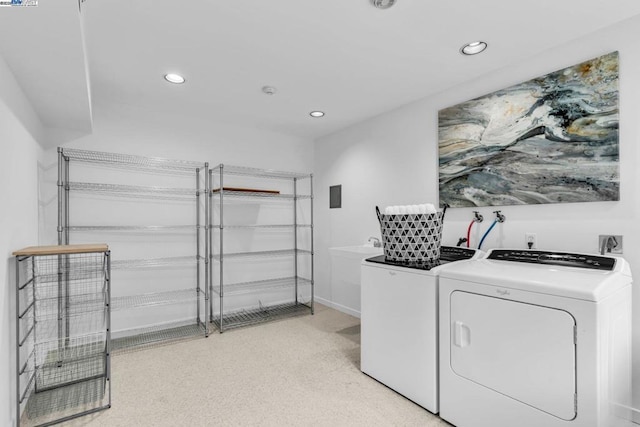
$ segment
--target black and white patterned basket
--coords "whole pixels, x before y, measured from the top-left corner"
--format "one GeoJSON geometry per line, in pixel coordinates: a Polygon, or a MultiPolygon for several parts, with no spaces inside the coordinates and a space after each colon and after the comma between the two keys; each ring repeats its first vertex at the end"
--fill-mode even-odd
{"type": "Polygon", "coordinates": [[[405,262],[414,262],[433,261],[439,259],[444,215],[446,208],[442,211],[430,214],[411,214],[389,215],[381,214],[379,209],[376,205],[376,211],[380,224],[384,253],[386,260],[405,262]]]}

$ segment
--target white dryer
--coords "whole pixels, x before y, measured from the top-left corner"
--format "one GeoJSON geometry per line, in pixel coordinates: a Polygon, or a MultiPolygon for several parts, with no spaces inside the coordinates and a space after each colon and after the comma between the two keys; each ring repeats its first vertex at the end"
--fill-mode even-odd
{"type": "Polygon", "coordinates": [[[493,249],[482,259],[452,265],[441,273],[439,302],[440,308],[440,417],[459,427],[588,427],[611,427],[630,424],[618,412],[631,401],[631,275],[629,266],[623,258],[527,250],[501,250],[493,249]]]}
{"type": "Polygon", "coordinates": [[[372,377],[430,411],[434,413],[438,412],[438,279],[440,272],[459,261],[480,257],[483,252],[465,248],[442,246],[440,259],[434,262],[412,263],[401,263],[386,260],[384,255],[363,260],[361,274],[361,371],[372,377]]]}

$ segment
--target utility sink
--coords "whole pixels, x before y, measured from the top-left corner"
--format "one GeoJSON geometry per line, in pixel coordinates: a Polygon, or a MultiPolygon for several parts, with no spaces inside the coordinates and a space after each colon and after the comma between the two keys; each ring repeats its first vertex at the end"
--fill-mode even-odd
{"type": "Polygon", "coordinates": [[[361,265],[363,259],[383,254],[383,249],[380,247],[366,246],[362,245],[360,246],[350,246],[329,248],[331,263],[331,301],[334,308],[360,318],[360,287],[361,265]]]}
{"type": "Polygon", "coordinates": [[[383,253],[382,247],[378,247],[368,246],[360,245],[362,246],[349,246],[329,248],[330,253],[345,256],[353,255],[353,256],[361,259],[365,257],[379,255],[383,253]]]}

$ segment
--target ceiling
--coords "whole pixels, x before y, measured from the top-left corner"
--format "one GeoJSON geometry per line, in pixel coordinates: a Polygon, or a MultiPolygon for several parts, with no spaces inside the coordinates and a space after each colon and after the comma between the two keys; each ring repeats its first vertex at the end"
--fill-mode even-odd
{"type": "Polygon", "coordinates": [[[0,8],[0,53],[6,58],[42,119],[48,126],[90,128],[90,102],[112,104],[259,128],[314,139],[418,99],[459,84],[640,13],[638,0],[540,0],[522,3],[511,0],[450,0],[446,1],[400,0],[388,10],[375,9],[369,0],[279,0],[273,3],[262,0],[86,0],[82,5],[82,19],[78,19],[78,0],[41,0],[37,15],[28,7],[15,14],[12,8],[0,8]],[[20,37],[38,38],[29,45],[33,50],[18,49],[4,33],[17,24],[14,16],[21,15],[20,37]],[[480,39],[490,44],[482,55],[467,58],[458,52],[463,43],[480,39]],[[166,72],[181,72],[188,81],[182,85],[171,85],[162,79],[166,72]],[[311,110],[324,110],[327,116],[318,120],[308,116],[311,110]],[[260,89],[266,85],[277,87],[276,95],[265,95],[260,89]],[[72,81],[57,80],[59,74],[70,75],[72,81]]]}

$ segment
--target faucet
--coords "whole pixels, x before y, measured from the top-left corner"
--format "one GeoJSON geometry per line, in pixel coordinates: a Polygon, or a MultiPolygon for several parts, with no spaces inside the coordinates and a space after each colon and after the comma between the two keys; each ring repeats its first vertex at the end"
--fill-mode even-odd
{"type": "Polygon", "coordinates": [[[373,246],[376,247],[381,247],[382,245],[380,241],[377,237],[369,237],[368,242],[371,242],[373,239],[373,246]]]}
{"type": "Polygon", "coordinates": [[[611,236],[606,236],[602,241],[600,250],[600,254],[603,255],[606,253],[611,253],[612,249],[617,247],[618,245],[617,239],[613,236],[609,235],[611,236]]]}

